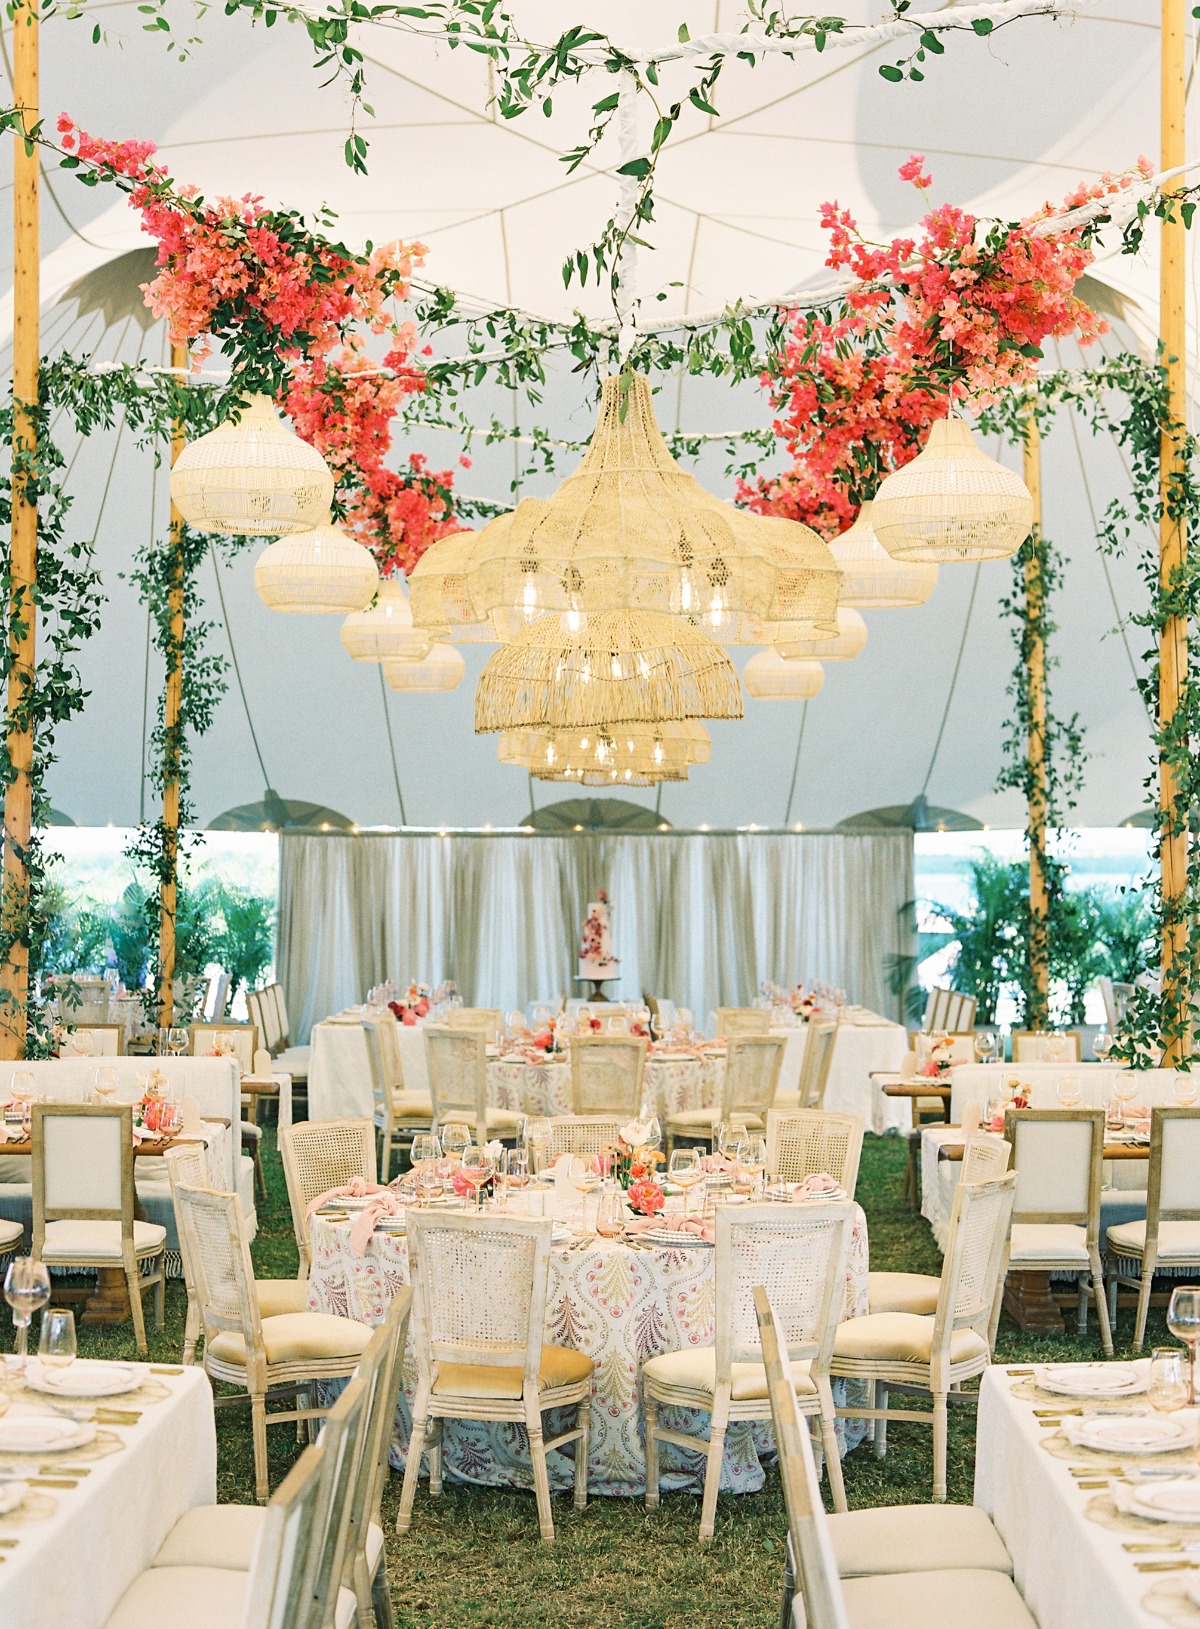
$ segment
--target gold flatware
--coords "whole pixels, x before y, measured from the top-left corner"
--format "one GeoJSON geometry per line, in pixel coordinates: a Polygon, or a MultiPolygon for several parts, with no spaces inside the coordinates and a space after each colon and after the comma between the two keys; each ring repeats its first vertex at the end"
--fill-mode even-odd
{"type": "Polygon", "coordinates": [[[1110,1479],[1097,1479],[1095,1480],[1078,1480],[1076,1483],[1077,1488],[1084,1490],[1094,1490],[1106,1488],[1110,1485],[1110,1479]]]}
{"type": "Polygon", "coordinates": [[[29,1485],[33,1487],[68,1489],[75,1489],[79,1483],[74,1479],[55,1477],[37,1477],[29,1479],[29,1485]]]}
{"type": "Polygon", "coordinates": [[[1072,1475],[1076,1477],[1083,1476],[1092,1476],[1109,1474],[1118,1475],[1123,1474],[1123,1467],[1119,1465],[1105,1465],[1101,1466],[1073,1466],[1069,1468],[1072,1475]]]}
{"type": "Polygon", "coordinates": [[[183,1366],[151,1365],[148,1371],[153,1374],[172,1376],[181,1376],[184,1372],[183,1366]]]}
{"type": "Polygon", "coordinates": [[[1084,1408],[1077,1406],[1062,1406],[1060,1407],[1036,1409],[1032,1410],[1036,1418],[1043,1418],[1052,1416],[1056,1418],[1068,1415],[1082,1415],[1084,1408]]]}
{"type": "Polygon", "coordinates": [[[19,1542],[17,1539],[0,1539],[0,1549],[12,1549],[16,1547],[19,1542]]]}
{"type": "Polygon", "coordinates": [[[1122,1546],[1126,1551],[1139,1553],[1148,1552],[1171,1551],[1181,1552],[1188,1547],[1181,1541],[1165,1541],[1156,1543],[1146,1542],[1126,1541],[1122,1546]]]}
{"type": "Polygon", "coordinates": [[[1170,1560],[1168,1561],[1144,1561],[1135,1563],[1136,1570],[1143,1573],[1160,1572],[1166,1572],[1178,1570],[1200,1570],[1200,1564],[1186,1560],[1170,1560]]]}
{"type": "Polygon", "coordinates": [[[90,1474],[90,1467],[69,1465],[43,1464],[39,1468],[40,1473],[44,1475],[79,1477],[85,1477],[90,1474]]]}
{"type": "Polygon", "coordinates": [[[140,1411],[108,1409],[101,1407],[97,1407],[92,1417],[94,1421],[101,1423],[130,1425],[138,1423],[142,1416],[140,1411]]]}
{"type": "Polygon", "coordinates": [[[1009,1368],[1006,1372],[1011,1377],[1032,1377],[1034,1372],[1031,1368],[1009,1368]]]}

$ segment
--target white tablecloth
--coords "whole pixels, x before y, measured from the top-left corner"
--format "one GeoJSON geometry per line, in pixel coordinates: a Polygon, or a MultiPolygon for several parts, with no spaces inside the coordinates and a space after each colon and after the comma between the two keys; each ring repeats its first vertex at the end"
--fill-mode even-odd
{"type": "MultiPolygon", "coordinates": [[[[374,1109],[366,1043],[358,1016],[352,1020],[330,1019],[314,1026],[309,1037],[311,1049],[308,1074],[308,1110],[310,1120],[372,1117],[374,1109]]],[[[396,1025],[406,1091],[426,1094],[430,1090],[422,1025],[396,1025]]]]}
{"type": "MultiPolygon", "coordinates": [[[[493,1106],[516,1113],[550,1116],[572,1113],[571,1079],[569,1062],[533,1063],[518,1058],[490,1060],[487,1073],[488,1102],[493,1106]]],[[[654,1100],[659,1116],[714,1106],[719,1102],[724,1063],[723,1055],[707,1058],[648,1058],[646,1066],[643,1095],[654,1100]]]]}
{"type": "MultiPolygon", "coordinates": [[[[872,1086],[871,1073],[898,1071],[907,1049],[907,1034],[903,1027],[870,1012],[857,1017],[846,1018],[839,1024],[824,1102],[826,1109],[861,1116],[867,1130],[880,1134],[892,1130],[907,1130],[911,1124],[910,1101],[886,1098],[872,1086]]],[[[771,1031],[789,1036],[778,1088],[779,1093],[796,1093],[808,1034],[808,1025],[771,1031]]]]}
{"type": "MultiPolygon", "coordinates": [[[[951,1069],[951,1122],[960,1123],[967,1103],[976,1102],[982,1109],[988,1098],[998,1095],[1004,1081],[1015,1078],[1030,1088],[1030,1108],[1058,1108],[1057,1086],[1064,1077],[1072,1077],[1080,1083],[1082,1094],[1081,1107],[1103,1107],[1112,1095],[1113,1085],[1118,1076],[1129,1073],[1121,1065],[1108,1063],[1074,1063],[1010,1064],[964,1064],[951,1069]]],[[[1151,1106],[1172,1104],[1175,1100],[1172,1093],[1176,1072],[1164,1068],[1136,1072],[1137,1090],[1136,1101],[1151,1106]]]]}
{"type": "Polygon", "coordinates": [[[48,1520],[21,1524],[0,1517],[0,1534],[18,1541],[0,1568],[0,1623],[7,1629],[100,1629],[131,1582],[148,1565],[179,1517],[192,1506],[215,1502],[216,1443],[211,1386],[200,1367],[190,1367],[178,1376],[150,1375],[170,1389],[170,1399],[141,1405],[141,1421],[130,1427],[103,1427],[123,1440],[124,1450],[87,1462],[90,1472],[72,1489],[38,1490],[54,1498],[58,1509],[48,1520]]]}
{"type": "MultiPolygon", "coordinates": [[[[1016,1584],[1042,1629],[1162,1629],[1163,1617],[1149,1614],[1140,1603],[1155,1583],[1154,1574],[1138,1574],[1133,1563],[1140,1557],[1121,1548],[1124,1540],[1149,1540],[1151,1533],[1119,1532],[1087,1518],[1086,1508],[1099,1497],[1096,1491],[1078,1488],[1069,1468],[1076,1459],[1055,1457],[1040,1445],[1049,1432],[1034,1417],[1035,1402],[1015,1399],[1011,1389],[1022,1384],[996,1365],[983,1376],[978,1414],[974,1502],[991,1516],[1012,1557],[1016,1584]]],[[[1160,1539],[1194,1538],[1196,1530],[1163,1526],[1160,1539]]],[[[1163,1576],[1193,1578],[1194,1573],[1163,1576]]]]}
{"type": "MultiPolygon", "coordinates": [[[[551,1253],[545,1341],[585,1352],[595,1360],[588,1484],[592,1493],[634,1496],[645,1492],[645,1462],[641,1428],[639,1369],[646,1357],[712,1343],[714,1324],[714,1251],[710,1248],[633,1249],[621,1242],[598,1239],[583,1251],[556,1247],[551,1253]]],[[[327,1222],[316,1216],[312,1222],[313,1255],[309,1307],[379,1325],[392,1298],[409,1279],[406,1238],[376,1231],[361,1259],[349,1247],[350,1224],[327,1222]]],[[[445,1422],[445,1469],[449,1479],[491,1485],[532,1486],[524,1427],[464,1421],[445,1422]]],[[[765,1483],[760,1454],[773,1451],[770,1427],[743,1423],[730,1426],[720,1486],[726,1492],[757,1492],[765,1483]]],[[[858,1207],[846,1284],[847,1316],[867,1311],[868,1242],[865,1217],[858,1207]]],[[[667,1447],[662,1452],[664,1487],[700,1492],[704,1463],[667,1447]]],[[[408,1353],[391,1463],[402,1469],[411,1428],[410,1404],[415,1391],[415,1363],[408,1353]]],[[[564,1453],[550,1455],[551,1485],[560,1489],[571,1485],[572,1465],[564,1453]]],[[[863,1439],[864,1421],[838,1420],[839,1436],[848,1447],[863,1439]]],[[[671,1410],[676,1429],[693,1430],[701,1417],[671,1410]]]]}

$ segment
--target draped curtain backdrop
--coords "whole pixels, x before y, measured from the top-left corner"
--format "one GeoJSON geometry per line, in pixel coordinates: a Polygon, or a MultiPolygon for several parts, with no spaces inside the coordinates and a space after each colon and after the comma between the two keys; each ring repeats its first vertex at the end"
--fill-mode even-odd
{"type": "Polygon", "coordinates": [[[297,1040],[321,1017],[362,1000],[368,988],[389,978],[435,983],[453,977],[466,1004],[510,1009],[587,990],[574,981],[585,906],[601,887],[608,891],[620,980],[606,987],[611,997],[665,996],[691,1009],[700,1023],[718,1005],[750,1004],[764,978],[785,985],[818,980],[843,987],[851,1000],[893,1016],[899,998],[888,988],[889,957],[913,954],[911,834],[572,834],[563,836],[458,834],[282,835],[277,962],[297,1040]]]}

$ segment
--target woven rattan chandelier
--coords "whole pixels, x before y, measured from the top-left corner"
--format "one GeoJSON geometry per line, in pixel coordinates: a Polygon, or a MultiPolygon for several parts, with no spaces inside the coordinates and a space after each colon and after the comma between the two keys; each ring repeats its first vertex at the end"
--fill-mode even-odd
{"type": "Polygon", "coordinates": [[[938,583],[938,568],[935,563],[894,558],[881,544],[873,529],[871,502],[864,502],[852,527],[831,542],[830,549],[843,575],[838,606],[862,608],[897,608],[918,606],[927,600],[938,583]]]}
{"type": "Polygon", "coordinates": [[[368,662],[399,661],[418,661],[428,656],[434,641],[432,634],[414,627],[409,597],[401,578],[380,582],[377,598],[369,609],[355,612],[347,617],[341,628],[342,643],[353,660],[368,662]]]}
{"type": "Polygon", "coordinates": [[[710,744],[706,729],[692,720],[653,726],[627,725],[598,730],[504,732],[499,741],[499,761],[524,767],[537,779],[573,782],[589,785],[650,785],[670,780],[686,780],[690,766],[709,762],[710,744]]]}
{"type": "Polygon", "coordinates": [[[1033,519],[1033,500],[1021,477],[984,453],[975,440],[968,424],[956,416],[933,423],[924,450],[910,463],[886,477],[874,498],[872,514],[873,527],[883,547],[898,561],[969,562],[1012,556],[1029,534],[1033,519]]]}
{"type": "Polygon", "coordinates": [[[456,689],[465,674],[465,663],[461,654],[453,646],[434,642],[427,656],[420,660],[387,660],[383,666],[384,675],[391,689],[403,692],[447,692],[456,689]]]}
{"type": "Polygon", "coordinates": [[[372,553],[333,525],[328,523],[281,538],[267,547],[255,563],[254,580],[257,592],[267,608],[279,612],[307,614],[360,612],[372,599],[378,587],[378,573],[372,553]]]}
{"type": "Polygon", "coordinates": [[[277,537],[314,528],[328,519],[334,491],[334,477],[319,453],[284,424],[267,396],[255,394],[237,417],[183,447],[170,473],[170,497],[185,522],[199,530],[226,534],[277,537]]]}
{"type": "Polygon", "coordinates": [[[794,638],[790,630],[783,630],[777,641],[777,647],[786,659],[799,659],[824,662],[852,660],[860,654],[865,647],[868,635],[867,625],[858,611],[846,606],[839,606],[837,616],[838,630],[835,639],[794,638]]]}
{"type": "MultiPolygon", "coordinates": [[[[750,515],[718,500],[675,463],[655,422],[648,381],[637,374],[605,380],[596,429],[582,463],[549,500],[527,500],[477,533],[463,580],[471,607],[457,616],[477,623],[496,614],[531,623],[547,612],[592,613],[633,608],[690,618],[724,641],[737,638],[742,615],[770,623],[804,621],[832,626],[839,582],[837,567],[824,541],[799,523],[750,515]]],[[[415,612],[422,624],[428,614],[422,598],[415,612]]]]}
{"type": "Polygon", "coordinates": [[[747,694],[756,699],[781,699],[810,700],[820,692],[826,679],[821,662],[801,658],[791,659],[784,657],[778,649],[769,648],[758,652],[746,663],[742,677],[747,694]]]}
{"type": "Polygon", "coordinates": [[[727,656],[709,635],[664,612],[621,610],[584,615],[544,615],[493,654],[481,676],[476,694],[475,720],[477,733],[535,729],[584,729],[624,723],[658,724],[696,718],[741,718],[743,711],[738,674],[727,656]]]}

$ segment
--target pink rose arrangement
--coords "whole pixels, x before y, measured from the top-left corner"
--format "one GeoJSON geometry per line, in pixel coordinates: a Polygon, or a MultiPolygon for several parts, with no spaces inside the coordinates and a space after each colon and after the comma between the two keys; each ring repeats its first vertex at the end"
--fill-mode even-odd
{"type": "Polygon", "coordinates": [[[649,1177],[642,1177],[630,1184],[628,1191],[629,1202],[634,1211],[644,1216],[653,1216],[665,1206],[665,1195],[663,1189],[649,1177]]]}

